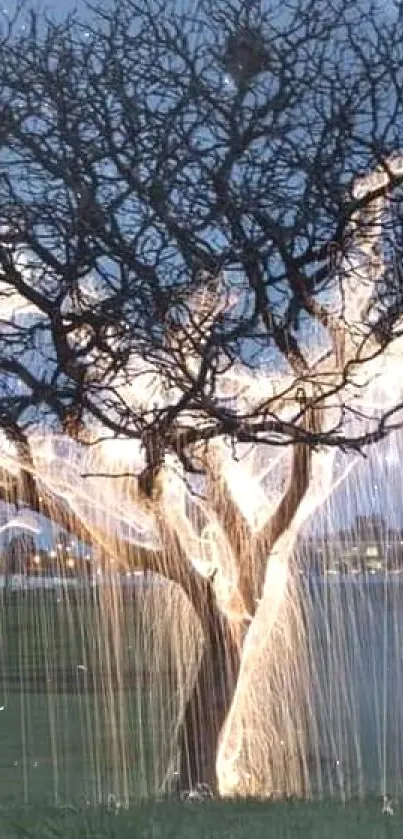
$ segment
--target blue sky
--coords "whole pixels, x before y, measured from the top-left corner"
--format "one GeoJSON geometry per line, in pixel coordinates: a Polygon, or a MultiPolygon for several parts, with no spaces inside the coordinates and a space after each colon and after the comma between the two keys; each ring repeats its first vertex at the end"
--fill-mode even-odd
{"type": "Polygon", "coordinates": [[[75,6],[79,7],[81,4],[80,0],[62,0],[48,0],[45,5],[48,9],[61,15],[72,10],[75,6]]]}

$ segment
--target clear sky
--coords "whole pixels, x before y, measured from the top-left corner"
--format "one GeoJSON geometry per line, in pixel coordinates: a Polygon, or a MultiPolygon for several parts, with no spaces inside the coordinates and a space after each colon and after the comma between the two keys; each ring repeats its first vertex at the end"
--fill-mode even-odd
{"type": "Polygon", "coordinates": [[[76,6],[82,5],[81,4],[80,0],[77,2],[74,0],[46,0],[48,1],[44,4],[48,10],[61,15],[70,11],[76,6]]]}
{"type": "Polygon", "coordinates": [[[43,3],[50,12],[51,10],[53,14],[57,13],[57,15],[61,17],[68,12],[72,11],[76,8],[78,10],[85,5],[84,0],[47,0],[43,3]]]}
{"type": "MultiPolygon", "coordinates": [[[[50,14],[52,18],[62,18],[68,13],[75,9],[80,10],[85,6],[85,0],[24,0],[24,6],[28,9],[33,8],[39,11],[44,10],[50,14]]],[[[0,14],[12,17],[14,10],[21,0],[3,0],[0,4],[0,14]]]]}
{"type": "Polygon", "coordinates": [[[36,0],[35,6],[36,4],[40,8],[44,8],[51,13],[53,17],[63,18],[67,13],[77,9],[78,11],[85,6],[85,0],[36,0]]]}

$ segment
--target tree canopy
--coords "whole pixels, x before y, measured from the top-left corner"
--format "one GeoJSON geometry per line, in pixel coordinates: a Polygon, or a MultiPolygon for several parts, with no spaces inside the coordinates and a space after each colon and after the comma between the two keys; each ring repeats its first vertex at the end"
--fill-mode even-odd
{"type": "MultiPolygon", "coordinates": [[[[340,413],[319,438],[301,427],[304,393],[315,391],[315,400],[359,386],[356,363],[384,349],[396,332],[401,300],[400,246],[401,242],[400,168],[391,166],[402,146],[402,20],[396,11],[388,16],[367,0],[353,4],[297,0],[289,3],[199,2],[190,13],[155,0],[126,0],[97,7],[86,26],[73,16],[58,25],[33,14],[21,30],[18,19],[5,31],[1,47],[1,86],[0,219],[2,424],[15,435],[40,424],[84,438],[89,432],[154,441],[155,460],[171,449],[190,465],[192,444],[224,435],[234,439],[284,443],[301,438],[338,444],[355,436],[348,429],[348,399],[338,398],[340,413]],[[335,326],[356,339],[342,358],[339,347],[332,379],[322,357],[335,346],[335,326]],[[379,182],[360,191],[359,184],[375,171],[379,182]],[[342,288],[349,274],[350,292],[342,288]]],[[[355,435],[360,443],[380,428],[374,426],[355,435]]]]}

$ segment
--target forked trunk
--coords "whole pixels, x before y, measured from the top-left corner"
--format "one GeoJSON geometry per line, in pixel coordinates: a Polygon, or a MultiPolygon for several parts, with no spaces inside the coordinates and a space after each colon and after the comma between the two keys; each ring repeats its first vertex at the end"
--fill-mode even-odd
{"type": "MultiPolygon", "coordinates": [[[[307,632],[301,607],[300,592],[292,588],[284,600],[271,635],[271,642],[265,654],[265,667],[261,674],[261,681],[251,682],[250,689],[255,691],[262,708],[262,736],[249,744],[253,750],[253,777],[241,794],[305,797],[312,792],[312,767],[310,763],[310,743],[315,741],[310,702],[307,632]]],[[[199,784],[207,784],[215,795],[218,791],[216,764],[221,734],[233,701],[239,677],[243,638],[241,626],[238,637],[234,637],[230,624],[220,612],[212,597],[205,611],[207,619],[204,624],[205,644],[197,677],[185,709],[184,719],[179,735],[180,758],[178,783],[180,791],[192,790],[199,784]]],[[[244,752],[245,766],[248,762],[248,753],[244,752]]],[[[259,717],[259,706],[255,711],[259,717]]]]}
{"type": "Polygon", "coordinates": [[[198,674],[186,706],[178,743],[180,751],[179,776],[179,790],[193,790],[199,784],[206,784],[214,794],[218,791],[216,764],[220,735],[232,702],[239,673],[240,659],[240,648],[228,621],[220,612],[212,595],[206,605],[204,631],[205,641],[198,674]]]}

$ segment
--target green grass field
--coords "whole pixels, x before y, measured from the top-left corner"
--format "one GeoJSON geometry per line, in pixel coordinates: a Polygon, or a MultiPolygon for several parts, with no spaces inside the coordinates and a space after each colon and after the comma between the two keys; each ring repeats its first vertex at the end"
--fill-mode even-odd
{"type": "Polygon", "coordinates": [[[69,811],[34,808],[3,810],[0,814],[0,839],[85,839],[185,839],[347,839],[401,839],[403,832],[403,813],[390,816],[381,815],[380,801],[373,801],[366,803],[350,803],[344,807],[335,803],[301,803],[215,802],[199,804],[180,804],[166,803],[142,805],[114,815],[101,810],[69,811]]]}
{"type": "Polygon", "coordinates": [[[164,737],[169,721],[169,702],[161,702],[163,672],[155,658],[158,649],[163,660],[166,654],[158,645],[153,647],[153,667],[144,672],[144,662],[138,653],[144,641],[149,640],[148,629],[143,626],[144,640],[140,640],[135,604],[127,603],[120,618],[125,622],[122,635],[128,642],[119,655],[122,673],[118,667],[116,652],[110,640],[113,629],[100,624],[99,607],[72,594],[64,600],[49,591],[9,596],[1,609],[0,646],[0,805],[38,804],[47,805],[72,803],[77,806],[104,800],[110,791],[130,792],[133,797],[144,797],[154,788],[159,767],[153,758],[158,748],[163,753],[169,738],[164,737]]]}
{"type": "Polygon", "coordinates": [[[157,694],[163,684],[162,666],[169,654],[167,637],[162,628],[158,638],[152,638],[149,626],[139,624],[136,603],[126,605],[121,614],[127,645],[121,652],[124,670],[131,683],[119,691],[116,685],[116,666],[104,630],[99,623],[99,608],[73,594],[66,601],[50,592],[33,592],[29,596],[13,595],[2,603],[0,634],[0,839],[71,839],[89,837],[98,839],[143,837],[149,839],[285,839],[295,837],[302,839],[379,839],[403,836],[403,806],[396,805],[392,816],[383,815],[381,798],[343,804],[337,801],[317,802],[179,802],[139,803],[155,785],[155,773],[160,770],[152,757],[165,748],[164,731],[170,715],[166,694],[157,694]],[[107,809],[108,792],[125,785],[130,793],[130,807],[114,813],[107,809]],[[144,642],[150,643],[148,672],[144,674],[144,642]],[[124,751],[122,765],[115,757],[124,751]],[[119,721],[118,731],[112,719],[119,721]]]}

